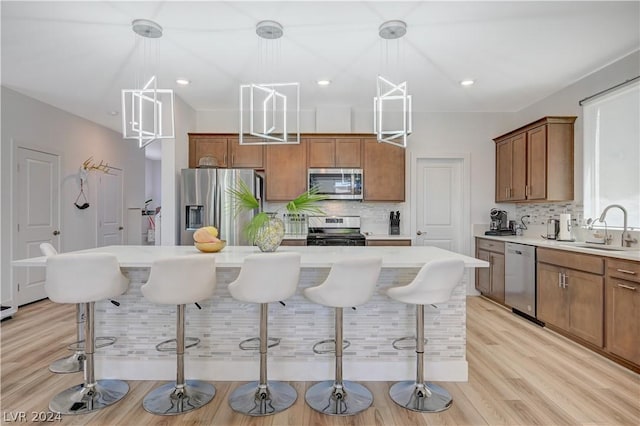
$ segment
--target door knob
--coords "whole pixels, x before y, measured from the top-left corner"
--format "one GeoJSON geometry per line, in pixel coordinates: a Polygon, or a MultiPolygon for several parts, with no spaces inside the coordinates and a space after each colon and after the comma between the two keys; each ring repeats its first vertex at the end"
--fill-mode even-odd
{"type": "MultiPolygon", "coordinates": [[[[415,233],[418,235],[422,235],[424,233],[420,230],[419,230],[415,233]]],[[[426,235],[426,232],[425,233],[426,235]]]]}
{"type": "Polygon", "coordinates": [[[54,236],[56,236],[60,234],[60,231],[58,230],[54,230],[53,233],[54,236]]]}
{"type": "Polygon", "coordinates": [[[125,228],[121,226],[118,227],[119,230],[123,230],[125,228]]]}

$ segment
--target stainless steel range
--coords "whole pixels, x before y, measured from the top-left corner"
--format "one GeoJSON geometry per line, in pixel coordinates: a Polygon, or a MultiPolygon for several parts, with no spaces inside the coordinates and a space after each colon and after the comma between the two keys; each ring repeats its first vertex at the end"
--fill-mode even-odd
{"type": "Polygon", "coordinates": [[[309,216],[309,226],[307,238],[307,246],[365,246],[365,237],[360,231],[360,216],[309,216]]]}

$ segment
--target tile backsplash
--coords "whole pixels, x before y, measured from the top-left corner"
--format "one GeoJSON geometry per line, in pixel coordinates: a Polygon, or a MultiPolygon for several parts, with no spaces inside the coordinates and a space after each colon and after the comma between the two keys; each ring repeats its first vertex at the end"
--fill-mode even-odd
{"type": "Polygon", "coordinates": [[[529,222],[534,225],[545,225],[548,218],[551,217],[558,220],[561,213],[567,213],[571,214],[571,218],[580,226],[584,224],[584,205],[574,202],[561,202],[559,203],[543,203],[521,204],[516,204],[516,216],[518,219],[526,215],[529,215],[529,222]]]}
{"type": "MultiPolygon", "coordinates": [[[[390,211],[400,211],[400,234],[407,234],[409,229],[408,221],[409,217],[405,210],[405,203],[386,203],[378,202],[374,203],[353,201],[334,201],[323,201],[318,205],[326,215],[353,216],[361,216],[361,231],[379,235],[389,233],[389,215],[390,211]]],[[[285,203],[265,202],[263,206],[263,211],[278,211],[281,215],[286,212],[285,203]]]]}

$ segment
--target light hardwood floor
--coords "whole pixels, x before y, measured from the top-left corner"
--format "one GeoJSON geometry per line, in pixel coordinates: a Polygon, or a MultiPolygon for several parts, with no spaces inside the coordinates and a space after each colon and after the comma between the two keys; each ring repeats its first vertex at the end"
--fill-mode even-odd
{"type": "MultiPolygon", "coordinates": [[[[248,417],[234,413],[227,405],[228,393],[240,383],[234,382],[214,382],[218,393],[212,402],[199,410],[181,416],[171,417],[155,416],[144,411],[141,404],[144,395],[161,382],[130,381],[130,393],[119,403],[90,415],[62,417],[63,424],[122,425],[144,425],[202,424],[217,425],[385,425],[430,425],[434,424],[463,425],[640,425],[640,376],[551,332],[515,316],[500,306],[479,297],[469,297],[468,302],[467,333],[467,356],[469,364],[469,382],[440,383],[452,393],[455,402],[449,410],[435,414],[420,414],[401,409],[392,402],[387,394],[390,382],[366,382],[374,396],[374,405],[361,415],[340,418],[320,415],[306,406],[303,395],[310,382],[293,382],[300,396],[292,408],[277,415],[259,418],[248,417]]],[[[75,336],[75,308],[71,305],[56,305],[46,300],[19,309],[14,318],[1,323],[1,392],[0,399],[2,424],[8,424],[11,416],[19,412],[46,412],[51,395],[82,381],[82,374],[60,375],[50,373],[47,367],[51,361],[69,354],[64,348],[75,336]]]]}

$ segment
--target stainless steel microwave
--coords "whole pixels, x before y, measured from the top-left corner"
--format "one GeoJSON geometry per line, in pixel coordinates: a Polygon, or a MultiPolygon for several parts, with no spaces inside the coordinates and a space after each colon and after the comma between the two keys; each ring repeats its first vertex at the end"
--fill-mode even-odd
{"type": "Polygon", "coordinates": [[[326,195],[328,199],[343,200],[363,200],[363,174],[362,169],[321,168],[310,168],[308,171],[308,189],[317,188],[319,194],[326,195]]]}

